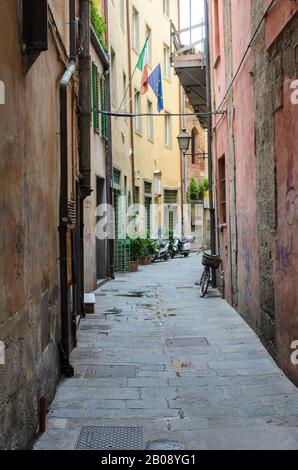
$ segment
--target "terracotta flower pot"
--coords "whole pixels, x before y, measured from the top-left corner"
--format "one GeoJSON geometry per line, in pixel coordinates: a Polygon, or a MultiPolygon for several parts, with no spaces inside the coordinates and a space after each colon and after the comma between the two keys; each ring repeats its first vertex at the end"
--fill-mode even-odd
{"type": "Polygon", "coordinates": [[[138,270],[138,261],[130,261],[129,265],[130,269],[130,272],[137,272],[138,270]]]}
{"type": "Polygon", "coordinates": [[[141,266],[145,266],[149,264],[148,257],[146,256],[142,258],[141,258],[139,262],[139,263],[141,266]]]}

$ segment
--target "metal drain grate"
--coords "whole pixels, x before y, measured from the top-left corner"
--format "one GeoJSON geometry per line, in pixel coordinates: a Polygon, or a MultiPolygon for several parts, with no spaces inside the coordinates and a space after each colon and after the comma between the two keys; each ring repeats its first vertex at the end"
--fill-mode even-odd
{"type": "Polygon", "coordinates": [[[142,427],[93,427],[82,427],[76,448],[78,450],[144,450],[144,435],[142,427]]]}
{"type": "Polygon", "coordinates": [[[136,378],[136,365],[100,365],[92,368],[92,366],[88,367],[85,374],[85,378],[136,378]]]}
{"type": "Polygon", "coordinates": [[[112,325],[82,325],[80,329],[83,331],[95,331],[97,330],[102,331],[106,331],[110,330],[111,326],[112,325]]]}
{"type": "Polygon", "coordinates": [[[77,350],[72,353],[72,358],[75,359],[80,360],[80,359],[84,360],[89,359],[100,359],[101,353],[101,351],[83,351],[77,350]]]}
{"type": "Polygon", "coordinates": [[[181,338],[175,337],[177,338],[170,338],[166,339],[166,346],[169,347],[183,347],[202,346],[209,346],[209,344],[206,338],[202,337],[187,337],[181,338]]]}

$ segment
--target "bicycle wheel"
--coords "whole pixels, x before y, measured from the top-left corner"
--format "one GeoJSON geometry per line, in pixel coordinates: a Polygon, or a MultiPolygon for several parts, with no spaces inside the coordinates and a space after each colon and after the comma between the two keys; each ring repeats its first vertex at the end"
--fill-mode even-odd
{"type": "Polygon", "coordinates": [[[202,299],[206,294],[207,293],[210,280],[210,269],[206,267],[202,275],[200,283],[200,295],[202,299]]]}

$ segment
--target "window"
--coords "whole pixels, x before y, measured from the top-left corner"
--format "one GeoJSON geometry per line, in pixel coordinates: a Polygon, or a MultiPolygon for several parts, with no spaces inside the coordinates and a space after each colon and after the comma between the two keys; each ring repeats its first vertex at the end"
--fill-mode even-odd
{"type": "Polygon", "coordinates": [[[133,7],[132,18],[132,47],[137,51],[139,51],[139,14],[137,10],[133,7]]]}
{"type": "Polygon", "coordinates": [[[116,61],[116,57],[115,53],[113,49],[111,49],[111,81],[112,87],[111,85],[112,97],[112,104],[115,109],[117,106],[117,78],[116,61]]]}
{"type": "Polygon", "coordinates": [[[116,168],[113,168],[113,181],[114,185],[120,186],[121,175],[121,171],[116,168]]]}
{"type": "Polygon", "coordinates": [[[134,111],[138,116],[135,117],[135,129],[136,133],[141,134],[142,132],[142,117],[140,116],[141,112],[141,95],[139,91],[135,90],[135,106],[134,111]]]}
{"type": "Polygon", "coordinates": [[[148,38],[147,49],[147,63],[150,67],[152,64],[152,36],[150,27],[147,24],[146,26],[146,38],[148,38]]]}
{"type": "Polygon", "coordinates": [[[93,116],[93,131],[99,134],[99,114],[97,110],[99,109],[99,91],[98,84],[99,82],[98,69],[95,63],[93,61],[92,66],[92,94],[93,116]]]}
{"type": "Polygon", "coordinates": [[[122,31],[125,32],[125,0],[120,0],[120,22],[122,31]]]}
{"type": "Polygon", "coordinates": [[[145,230],[148,237],[150,237],[151,233],[151,216],[152,196],[152,183],[148,181],[144,181],[144,192],[145,198],[144,196],[145,210],[145,216],[146,214],[145,221],[145,230]]]}
{"type": "Polygon", "coordinates": [[[168,236],[175,233],[175,228],[177,227],[178,217],[178,208],[177,204],[178,194],[177,190],[165,190],[164,193],[164,204],[168,206],[169,207],[165,208],[165,213],[168,219],[164,221],[167,223],[168,236]]]}
{"type": "Polygon", "coordinates": [[[149,141],[153,142],[154,140],[154,130],[153,115],[152,117],[153,111],[153,106],[152,102],[148,100],[147,105],[148,118],[147,123],[147,137],[149,141]]]}
{"type": "Polygon", "coordinates": [[[23,42],[25,46],[24,51],[28,58],[26,66],[28,71],[38,57],[41,52],[48,50],[48,0],[23,0],[22,5],[23,35],[23,42]]]}
{"type": "Polygon", "coordinates": [[[170,1],[168,0],[163,0],[163,14],[168,17],[170,16],[170,1]]]}
{"type": "Polygon", "coordinates": [[[177,190],[165,190],[164,195],[164,203],[167,204],[177,204],[177,196],[178,198],[177,190]]]}
{"type": "Polygon", "coordinates": [[[220,33],[219,14],[219,7],[218,0],[214,0],[214,31],[215,51],[215,62],[217,63],[219,59],[220,53],[220,33]]]}
{"type": "Polygon", "coordinates": [[[194,128],[192,129],[191,138],[191,148],[192,162],[193,166],[196,162],[197,146],[197,140],[198,132],[196,128],[194,128]]]}
{"type": "MultiPolygon", "coordinates": [[[[104,76],[102,76],[100,81],[101,91],[101,110],[105,111],[106,109],[106,85],[104,76]]],[[[102,114],[101,117],[101,134],[104,139],[108,139],[108,126],[107,115],[102,114]]]]}
{"type": "Polygon", "coordinates": [[[219,161],[218,166],[219,164],[219,213],[220,223],[222,224],[226,224],[227,222],[226,207],[226,179],[225,160],[225,156],[222,156],[219,161]]]}
{"type": "Polygon", "coordinates": [[[165,79],[170,80],[170,50],[168,46],[164,44],[163,49],[163,73],[165,79]]]}
{"type": "Polygon", "coordinates": [[[172,139],[171,120],[171,116],[169,113],[165,113],[165,117],[164,126],[165,126],[164,133],[164,145],[167,147],[171,148],[172,144],[172,139]]]}
{"type": "Polygon", "coordinates": [[[135,204],[139,204],[140,202],[140,188],[137,186],[135,186],[135,204]]]}

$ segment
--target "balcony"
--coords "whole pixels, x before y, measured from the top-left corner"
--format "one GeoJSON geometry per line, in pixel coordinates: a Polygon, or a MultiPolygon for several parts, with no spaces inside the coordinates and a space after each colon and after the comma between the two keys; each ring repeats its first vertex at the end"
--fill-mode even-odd
{"type": "MultiPolygon", "coordinates": [[[[181,43],[181,33],[185,32],[185,30],[177,31],[173,23],[171,23],[171,56],[170,58],[171,64],[175,71],[194,111],[198,113],[205,113],[209,111],[207,106],[206,77],[206,59],[203,51],[198,50],[195,46],[202,44],[204,45],[205,40],[203,39],[199,40],[196,44],[186,46],[181,43]]],[[[197,115],[203,128],[207,129],[207,118],[203,116],[197,115]]],[[[194,26],[197,28],[200,27],[204,28],[206,24],[202,23],[194,26]]]]}

